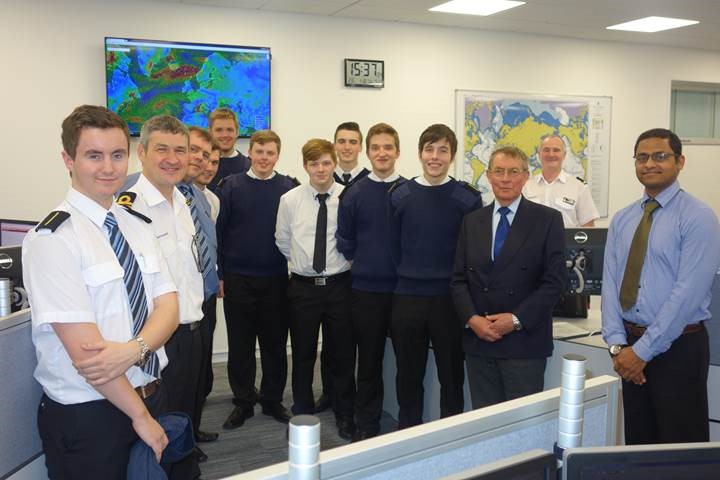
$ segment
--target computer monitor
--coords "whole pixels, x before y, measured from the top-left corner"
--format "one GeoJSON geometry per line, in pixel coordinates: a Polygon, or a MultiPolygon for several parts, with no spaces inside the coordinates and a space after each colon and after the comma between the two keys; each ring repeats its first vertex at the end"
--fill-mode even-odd
{"type": "Polygon", "coordinates": [[[565,228],[566,250],[566,260],[569,270],[568,293],[587,295],[601,295],[604,252],[607,236],[607,228],[565,228]]]}
{"type": "Polygon", "coordinates": [[[0,247],[0,278],[9,278],[11,283],[11,312],[18,311],[29,306],[27,296],[22,279],[22,257],[21,246],[17,245],[13,246],[4,246],[0,247]]]}
{"type": "Polygon", "coordinates": [[[36,221],[32,221],[9,219],[0,219],[0,246],[6,246],[21,245],[25,236],[28,231],[36,226],[38,222],[36,221]]]}
{"type": "Polygon", "coordinates": [[[543,450],[535,449],[510,457],[470,469],[443,478],[442,480],[557,480],[557,460],[553,454],[543,450]]]}
{"type": "Polygon", "coordinates": [[[588,447],[565,449],[563,456],[562,480],[707,480],[720,478],[720,441],[710,443],[692,443],[602,447],[588,447]]]}

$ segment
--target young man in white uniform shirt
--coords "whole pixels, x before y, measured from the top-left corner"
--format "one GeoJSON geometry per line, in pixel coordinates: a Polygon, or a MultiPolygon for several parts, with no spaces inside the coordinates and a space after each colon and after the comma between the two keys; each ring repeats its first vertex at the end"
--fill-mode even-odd
{"type": "Polygon", "coordinates": [[[277,217],[275,237],[278,248],[291,264],[291,278],[288,294],[290,309],[290,329],[292,349],[292,366],[293,414],[312,414],[315,408],[312,387],[314,366],[317,350],[318,330],[323,323],[328,334],[323,336],[331,367],[330,375],[333,387],[333,404],[339,436],[350,441],[355,431],[353,415],[354,379],[354,349],[352,341],[352,324],[350,316],[350,264],[337,249],[336,237],[339,196],[344,188],[332,179],[337,162],[333,144],[323,139],[312,139],[303,146],[303,163],[310,182],[290,190],[281,197],[277,217]]]}
{"type": "MultiPolygon", "coordinates": [[[[192,417],[195,410],[195,392],[200,374],[201,344],[199,325],[202,318],[203,288],[202,274],[198,264],[199,256],[195,228],[185,196],[174,186],[183,179],[188,163],[188,129],[177,119],[167,114],[150,118],[143,126],[138,147],[138,156],[142,165],[142,173],[130,191],[119,195],[118,203],[123,204],[134,193],[133,209],[151,218],[154,233],[178,290],[179,312],[179,327],[166,344],[166,352],[170,362],[163,375],[169,394],[169,408],[173,411],[181,411],[192,417]]],[[[192,478],[192,474],[182,475],[175,470],[193,470],[197,468],[197,462],[188,460],[189,465],[174,467],[172,478],[192,478]]]]}
{"type": "Polygon", "coordinates": [[[23,248],[23,274],[32,310],[32,334],[38,361],[35,377],[45,390],[38,411],[38,422],[49,478],[86,478],[125,479],[131,445],[140,437],[151,447],[158,460],[168,441],[163,429],[152,417],[166,410],[166,392],[157,377],[168,362],[162,347],[177,325],[177,295],[149,225],[113,202],[113,194],[123,183],[128,167],[129,133],[123,120],[103,107],[81,106],[63,121],[63,161],[71,176],[71,187],[64,202],[24,238],[23,248]],[[141,274],[142,288],[128,281],[136,294],[133,310],[124,278],[125,272],[110,242],[111,232],[118,238],[118,230],[132,254],[124,256],[137,262],[127,269],[141,274]],[[133,315],[143,301],[148,315],[133,315]]]}
{"type": "Polygon", "coordinates": [[[542,173],[529,178],[524,188],[523,195],[530,200],[560,211],[566,228],[583,227],[594,227],[594,221],[599,217],[599,213],[595,205],[588,185],[583,181],[570,175],[561,168],[566,155],[566,147],[563,139],[559,135],[553,134],[542,138],[538,151],[542,167],[542,173]]]}

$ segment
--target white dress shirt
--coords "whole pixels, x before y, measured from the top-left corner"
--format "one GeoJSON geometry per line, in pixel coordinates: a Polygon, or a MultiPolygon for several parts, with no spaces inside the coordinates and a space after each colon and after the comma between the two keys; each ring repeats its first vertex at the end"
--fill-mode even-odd
{"type": "Polygon", "coordinates": [[[417,183],[423,186],[431,187],[443,185],[447,183],[453,178],[448,175],[439,183],[434,185],[429,183],[426,178],[422,175],[419,176],[414,178],[413,180],[417,183]]]}
{"type": "Polygon", "coordinates": [[[399,178],[399,174],[395,173],[393,173],[387,177],[385,178],[381,178],[377,176],[373,171],[368,174],[368,178],[373,181],[381,183],[391,183],[395,181],[399,178]]]}
{"type": "Polygon", "coordinates": [[[334,181],[327,193],[331,195],[326,199],[327,211],[326,258],[326,269],[318,274],[313,268],[313,259],[317,219],[319,208],[319,202],[316,197],[318,193],[310,184],[301,185],[285,193],[280,199],[276,225],[276,243],[280,251],[290,261],[290,272],[304,276],[329,276],[344,272],[350,269],[350,264],[337,249],[335,235],[337,228],[337,214],[339,202],[339,196],[343,189],[342,185],[334,181]]]}
{"type": "Polygon", "coordinates": [[[563,170],[553,182],[548,183],[541,173],[530,178],[525,185],[523,193],[527,199],[560,211],[566,228],[578,227],[599,218],[599,213],[594,203],[589,187],[583,182],[567,173],[563,170]]]}
{"type": "Polygon", "coordinates": [[[167,264],[172,278],[177,288],[178,294],[180,324],[188,324],[201,320],[203,316],[202,307],[203,299],[203,279],[196,260],[199,255],[193,244],[196,231],[188,205],[184,196],[177,188],[173,188],[172,206],[162,194],[142,173],[137,182],[129,191],[138,193],[132,208],[153,220],[151,226],[167,264]]]}
{"type": "Polygon", "coordinates": [[[338,176],[339,178],[343,179],[343,174],[347,174],[349,173],[351,175],[350,180],[351,181],[356,178],[359,174],[364,168],[362,165],[358,164],[358,165],[348,172],[344,171],[339,165],[336,167],[335,172],[338,176]]]}
{"type": "Polygon", "coordinates": [[[248,176],[254,179],[263,181],[272,179],[276,176],[277,172],[273,171],[269,177],[265,178],[261,178],[255,174],[255,173],[251,168],[246,172],[248,176]]]}
{"type": "MultiPolygon", "coordinates": [[[[32,339],[36,349],[37,363],[34,376],[50,399],[63,404],[73,404],[102,399],[102,395],[78,374],[64,346],[52,328],[52,324],[94,323],[106,341],[126,342],[132,339],[133,319],[123,278],[124,272],[109,241],[104,224],[108,211],[91,199],[71,188],[64,201],[55,209],[68,212],[71,216],[53,232],[47,229],[31,230],[24,239],[22,253],[24,282],[28,292],[32,313],[32,339]]],[[[154,298],[176,290],[149,225],[114,204],[109,209],[114,215],[120,230],[134,254],[141,271],[149,314],[153,312],[154,298]]],[[[155,379],[134,365],[125,374],[133,387],[143,386],[155,379]]],[[[163,349],[156,350],[161,369],[167,365],[167,357],[163,349]]]]}

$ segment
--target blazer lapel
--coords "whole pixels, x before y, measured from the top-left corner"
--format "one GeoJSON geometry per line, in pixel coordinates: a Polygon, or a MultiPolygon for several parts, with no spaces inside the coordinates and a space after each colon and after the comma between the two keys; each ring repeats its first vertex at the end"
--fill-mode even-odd
{"type": "Polygon", "coordinates": [[[492,228],[493,204],[483,209],[479,217],[479,221],[475,224],[476,231],[473,237],[477,240],[477,244],[480,248],[480,256],[479,254],[480,265],[478,265],[484,273],[489,273],[493,267],[493,263],[491,255],[492,243],[492,228]]]}
{"type": "Polygon", "coordinates": [[[510,262],[516,255],[518,251],[526,241],[532,229],[535,219],[529,216],[527,210],[527,201],[523,196],[519,204],[511,225],[510,230],[500,253],[499,257],[495,259],[492,277],[495,278],[510,262]]]}

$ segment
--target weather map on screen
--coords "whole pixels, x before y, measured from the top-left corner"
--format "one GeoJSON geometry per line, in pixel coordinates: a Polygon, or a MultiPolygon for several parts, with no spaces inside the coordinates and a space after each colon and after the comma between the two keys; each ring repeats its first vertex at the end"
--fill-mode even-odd
{"type": "Polygon", "coordinates": [[[106,78],[107,104],[109,109],[119,114],[127,122],[132,135],[138,135],[144,121],[157,114],[170,114],[189,125],[207,127],[208,114],[218,107],[228,107],[238,115],[240,137],[248,137],[258,130],[270,128],[270,49],[261,47],[245,47],[113,38],[105,38],[106,78]]]}

